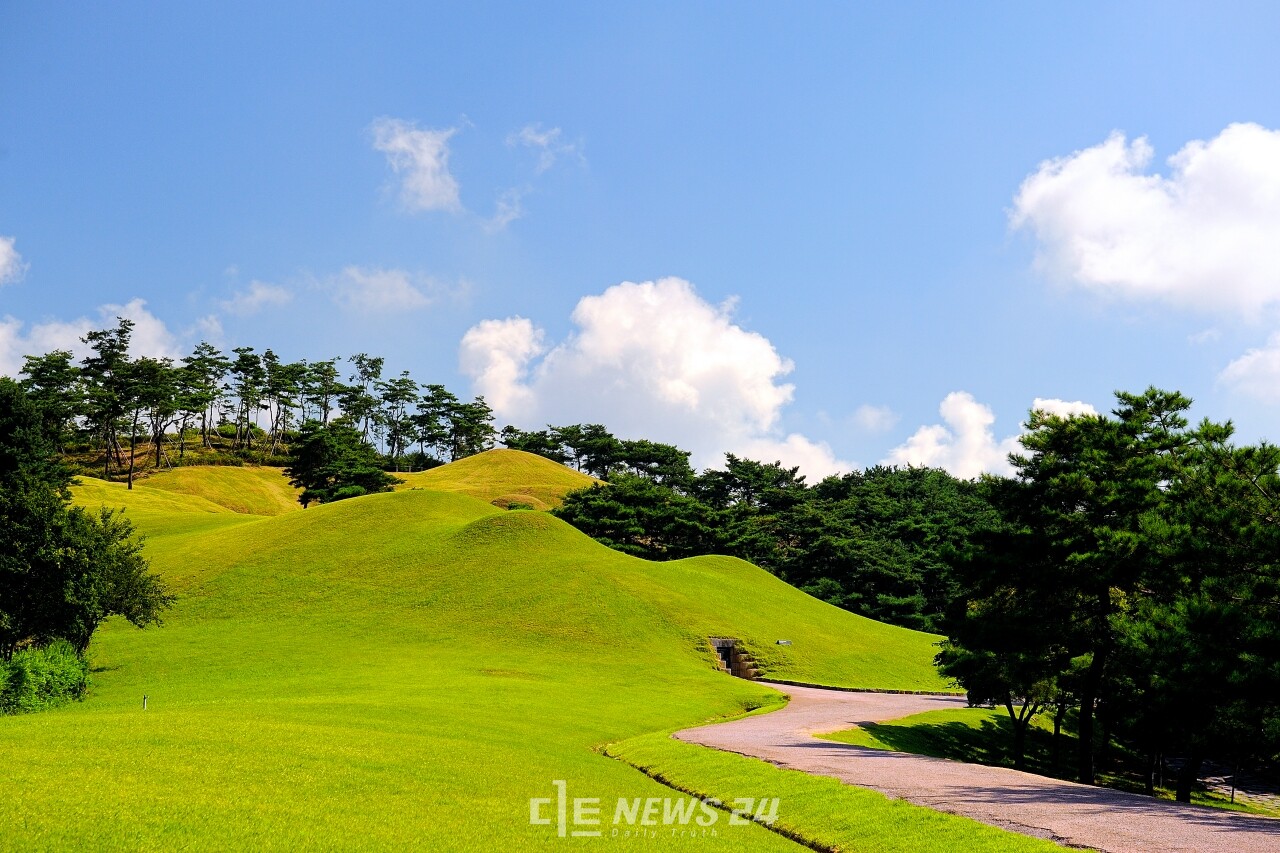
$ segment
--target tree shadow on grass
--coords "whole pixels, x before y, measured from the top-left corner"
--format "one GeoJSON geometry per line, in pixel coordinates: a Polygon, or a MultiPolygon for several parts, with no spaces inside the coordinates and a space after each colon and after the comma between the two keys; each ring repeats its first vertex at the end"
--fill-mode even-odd
{"type": "MultiPolygon", "coordinates": [[[[894,750],[992,766],[1014,767],[1013,742],[1013,726],[1007,716],[985,718],[975,723],[954,721],[945,723],[902,725],[890,723],[865,723],[862,728],[884,745],[894,750]]],[[[1067,767],[1074,750],[1074,739],[1064,733],[1061,737],[1057,761],[1054,756],[1054,738],[1050,732],[1033,727],[1027,733],[1025,770],[1036,774],[1071,779],[1067,767]]]]}

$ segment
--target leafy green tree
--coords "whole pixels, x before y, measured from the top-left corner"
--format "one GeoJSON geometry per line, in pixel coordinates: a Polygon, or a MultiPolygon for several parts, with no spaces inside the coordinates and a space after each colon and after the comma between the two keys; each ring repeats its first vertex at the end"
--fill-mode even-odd
{"type": "Polygon", "coordinates": [[[284,471],[290,476],[291,484],[303,490],[299,498],[304,508],[313,502],[326,503],[367,494],[391,491],[393,486],[401,481],[383,471],[378,453],[344,417],[325,425],[310,420],[301,425],[298,439],[294,447],[294,459],[284,471]]]}
{"type": "Polygon", "coordinates": [[[430,449],[437,460],[442,461],[451,446],[452,420],[455,410],[460,404],[458,398],[441,385],[431,384],[423,387],[423,393],[418,402],[412,420],[416,441],[424,455],[430,449]]]}
{"type": "Polygon", "coordinates": [[[115,329],[89,331],[82,340],[93,352],[82,360],[82,376],[85,388],[85,416],[90,432],[101,436],[104,455],[104,479],[110,479],[112,455],[116,459],[117,468],[122,467],[123,459],[116,436],[120,420],[131,403],[128,353],[133,325],[132,321],[117,317],[118,324],[115,329]]]}
{"type": "Polygon", "coordinates": [[[668,560],[723,551],[717,514],[704,504],[647,478],[617,472],[609,484],[599,484],[570,493],[554,514],[606,545],[622,552],[654,560],[668,560]]]}
{"type": "Polygon", "coordinates": [[[803,512],[793,512],[785,524],[798,539],[790,557],[778,569],[788,581],[825,600],[872,618],[927,631],[938,631],[947,605],[956,594],[950,568],[950,555],[965,548],[974,536],[998,522],[982,484],[958,479],[941,469],[876,467],[822,480],[810,490],[808,505],[803,512]]]}
{"type": "Polygon", "coordinates": [[[378,406],[378,399],[374,392],[376,383],[381,377],[385,359],[378,357],[372,357],[362,352],[350,357],[349,361],[355,366],[355,372],[348,378],[351,384],[343,387],[339,397],[344,416],[354,425],[360,429],[362,438],[367,440],[371,429],[374,425],[378,406]]]}
{"type": "Polygon", "coordinates": [[[244,346],[233,349],[236,357],[230,364],[229,371],[231,382],[230,389],[236,401],[234,415],[236,448],[252,449],[255,423],[265,392],[266,372],[261,355],[256,352],[253,347],[244,346]]]}
{"type": "Polygon", "coordinates": [[[155,457],[154,462],[156,468],[160,467],[163,450],[163,441],[168,429],[180,420],[179,372],[170,359],[144,359],[135,362],[132,369],[134,374],[135,391],[146,410],[155,457]]]}
{"type": "Polygon", "coordinates": [[[414,421],[410,410],[419,400],[418,385],[410,376],[407,370],[398,377],[385,381],[377,381],[376,386],[380,406],[377,418],[385,434],[388,455],[394,468],[399,472],[402,457],[414,438],[414,421]]]}
{"type": "Polygon", "coordinates": [[[619,462],[622,467],[633,474],[645,477],[654,482],[688,493],[691,488],[696,475],[689,463],[690,453],[672,445],[642,439],[622,441],[619,462]]]}
{"type": "MultiPolygon", "coordinates": [[[[1027,732],[1034,717],[1049,704],[1061,699],[1061,680],[1071,667],[1072,608],[1065,606],[1057,585],[1058,567],[1028,532],[1010,524],[981,531],[955,557],[954,579],[958,590],[944,626],[948,635],[935,659],[942,674],[959,682],[966,689],[970,704],[997,704],[1007,709],[1014,739],[1011,750],[1016,768],[1024,769],[1027,732]]],[[[1021,483],[991,478],[986,482],[994,505],[1009,512],[1022,497],[1021,483]]]]}
{"type": "MultiPolygon", "coordinates": [[[[1121,628],[1152,584],[1167,570],[1167,544],[1161,532],[1168,502],[1167,485],[1175,478],[1188,443],[1183,414],[1191,402],[1181,395],[1152,388],[1139,395],[1118,393],[1114,416],[1060,417],[1033,410],[1021,441],[1026,453],[1011,456],[1017,476],[998,490],[1002,526],[984,542],[982,551],[957,566],[971,578],[955,602],[947,633],[953,647],[973,655],[999,651],[993,644],[1002,627],[1025,608],[1055,629],[1064,651],[1053,649],[1052,660],[1072,663],[1071,693],[1078,703],[1077,778],[1091,784],[1095,780],[1096,717],[1120,643],[1121,628]]],[[[1011,650],[1030,658],[1050,654],[1036,633],[1011,650]]]]}
{"type": "Polygon", "coordinates": [[[582,470],[601,480],[609,481],[611,471],[619,465],[622,452],[622,443],[601,424],[582,425],[576,432],[566,433],[574,443],[569,445],[582,470]]]}
{"type": "Polygon", "coordinates": [[[25,357],[21,373],[24,377],[22,384],[31,400],[40,411],[45,432],[52,437],[57,448],[64,451],[67,443],[74,433],[74,421],[84,413],[84,393],[80,369],[74,364],[72,353],[66,350],[57,350],[43,355],[25,357]]]}
{"type": "Polygon", "coordinates": [[[183,375],[180,381],[185,390],[182,411],[200,415],[202,444],[208,448],[212,447],[211,434],[215,419],[215,413],[223,391],[223,381],[232,363],[215,347],[203,341],[196,346],[191,354],[182,360],[183,375]]]}
{"type": "Polygon", "coordinates": [[[129,363],[125,369],[122,396],[125,406],[126,423],[129,427],[129,461],[127,473],[128,488],[132,490],[134,478],[139,428],[146,415],[153,421],[157,466],[161,455],[161,438],[165,424],[175,408],[174,396],[175,392],[173,369],[170,360],[142,357],[129,363]]]}
{"type": "Polygon", "coordinates": [[[302,384],[303,420],[318,419],[321,425],[327,425],[333,410],[345,387],[338,378],[337,358],[329,360],[309,363],[302,384]]]}
{"type": "Polygon", "coordinates": [[[43,645],[62,637],[83,653],[101,620],[119,614],[140,627],[159,623],[161,613],[173,600],[158,577],[151,573],[130,524],[121,516],[105,508],[96,515],[69,505],[69,474],[53,455],[51,443],[41,430],[39,411],[15,382],[0,378],[0,414],[0,441],[0,657],[8,660],[21,645],[43,645]]]}
{"type": "Polygon", "coordinates": [[[448,410],[447,417],[449,432],[448,440],[451,460],[456,460],[482,452],[492,446],[496,433],[492,423],[494,419],[492,411],[481,395],[472,402],[455,404],[448,410]]]}
{"type": "Polygon", "coordinates": [[[537,431],[524,431],[512,425],[507,425],[499,432],[499,439],[505,447],[535,454],[565,465],[569,460],[569,455],[565,450],[554,428],[537,431]]]}

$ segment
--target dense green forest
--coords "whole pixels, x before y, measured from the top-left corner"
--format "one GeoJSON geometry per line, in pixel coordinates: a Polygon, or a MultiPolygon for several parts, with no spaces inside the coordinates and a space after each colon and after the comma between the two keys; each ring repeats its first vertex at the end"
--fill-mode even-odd
{"type": "MultiPolygon", "coordinates": [[[[1236,447],[1230,424],[1188,423],[1189,400],[1174,392],[1119,393],[1113,413],[1064,417],[1031,412],[1011,476],[960,480],[939,469],[875,467],[810,483],[794,468],[727,455],[723,468],[695,471],[683,449],[645,439],[620,439],[600,424],[496,429],[482,397],[466,403],[439,384],[420,384],[406,373],[386,379],[383,360],[366,354],[312,363],[282,361],[269,349],[236,348],[232,358],[203,343],[181,361],[128,357],[131,325],[122,319],[117,327],[88,334],[89,355],[78,363],[65,350],[27,358],[20,384],[7,384],[16,410],[31,413],[36,444],[47,445],[48,496],[63,496],[70,469],[131,481],[138,471],[189,462],[258,462],[285,466],[306,502],[335,500],[389,488],[396,472],[429,467],[501,444],[544,456],[594,476],[600,483],[570,494],[555,513],[604,544],[658,561],[714,553],[741,556],[831,604],[875,619],[944,635],[937,664],[978,702],[1006,708],[1019,752],[1030,719],[1041,712],[1078,733],[1077,777],[1091,782],[1117,740],[1149,757],[1148,788],[1165,755],[1180,757],[1179,797],[1185,798],[1205,758],[1245,763],[1274,760],[1280,750],[1280,451],[1270,445],[1236,447]]],[[[127,532],[116,519],[75,517],[107,547],[126,548],[127,532]]],[[[4,618],[9,653],[38,634],[4,618]]],[[[21,576],[22,543],[5,541],[8,579],[21,576]]],[[[157,589],[151,607],[134,613],[144,625],[164,603],[157,589]]],[[[88,635],[67,630],[38,637],[65,636],[82,649],[88,635]]],[[[6,480],[9,495],[24,493],[6,480]]]]}

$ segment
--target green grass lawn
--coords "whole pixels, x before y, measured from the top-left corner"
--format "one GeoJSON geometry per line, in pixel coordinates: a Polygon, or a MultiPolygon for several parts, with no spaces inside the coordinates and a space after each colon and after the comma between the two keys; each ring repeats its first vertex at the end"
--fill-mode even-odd
{"type": "Polygon", "coordinates": [[[139,489],[160,489],[179,494],[201,496],[236,513],[272,516],[302,509],[298,500],[299,490],[289,484],[287,477],[281,468],[260,466],[187,466],[157,472],[136,484],[139,489]]]}
{"type": "MultiPolygon", "coordinates": [[[[742,638],[772,677],[850,686],[933,690],[943,685],[930,664],[935,637],[866,620],[812,599],[743,561],[715,557],[654,564],[613,552],[543,512],[507,512],[463,494],[410,489],[270,516],[234,512],[216,500],[227,485],[213,480],[203,495],[85,480],[75,491],[80,504],[123,505],[147,538],[146,553],[180,598],[161,628],[139,631],[115,619],[101,628],[90,649],[95,672],[88,700],[48,713],[0,718],[0,738],[8,795],[0,803],[0,849],[398,849],[426,846],[449,850],[555,849],[624,839],[559,839],[554,827],[529,825],[530,797],[555,797],[554,780],[566,780],[571,796],[601,799],[609,835],[616,799],[680,796],[599,750],[601,746],[777,702],[775,691],[716,672],[708,635],[742,638]]],[[[849,809],[906,835],[935,826],[933,812],[883,812],[889,801],[813,799],[792,783],[743,775],[739,793],[730,766],[756,767],[750,760],[691,747],[667,758],[671,769],[715,784],[704,793],[782,797],[780,817],[805,812],[807,824],[851,820],[849,809]]],[[[729,826],[725,815],[697,850],[797,849],[793,842],[756,826],[729,826]]],[[[655,845],[688,844],[658,826],[655,845]]]]}
{"type": "Polygon", "coordinates": [[[559,506],[567,492],[587,487],[597,482],[594,478],[531,453],[512,449],[497,448],[436,468],[421,472],[395,474],[405,482],[398,489],[423,489],[464,493],[503,508],[519,503],[540,511],[559,506]]]}
{"type": "MultiPolygon", "coordinates": [[[[859,727],[820,736],[827,739],[866,747],[934,756],[972,763],[1013,767],[1011,723],[1004,709],[965,708],[927,712],[884,723],[869,723],[859,727]]],[[[1073,733],[1064,730],[1055,748],[1051,720],[1039,715],[1028,733],[1025,770],[1032,773],[1072,780],[1077,741],[1073,733]]],[[[1137,793],[1143,791],[1141,768],[1142,757],[1131,754],[1117,746],[1110,752],[1110,760],[1097,779],[1099,784],[1137,793]]],[[[1239,802],[1234,803],[1213,791],[1193,790],[1192,801],[1199,804],[1258,814],[1279,815],[1274,811],[1239,802]]],[[[1172,788],[1157,788],[1156,796],[1173,800],[1172,788]]]]}

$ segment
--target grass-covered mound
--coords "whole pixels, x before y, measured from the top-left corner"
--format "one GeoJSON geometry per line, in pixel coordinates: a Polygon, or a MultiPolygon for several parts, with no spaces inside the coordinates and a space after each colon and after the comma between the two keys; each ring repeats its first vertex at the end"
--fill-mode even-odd
{"type": "MultiPolygon", "coordinates": [[[[554,827],[529,826],[529,798],[556,796],[552,780],[567,780],[571,796],[601,798],[608,821],[617,798],[670,797],[671,791],[595,751],[600,745],[778,701],[776,692],[715,671],[707,635],[736,636],[748,643],[772,676],[833,684],[917,689],[941,686],[930,665],[933,637],[871,622],[816,601],[744,562],[718,557],[652,564],[611,551],[545,513],[503,511],[467,495],[419,490],[369,496],[270,517],[234,513],[205,497],[141,488],[133,490],[87,479],[76,490],[80,503],[123,505],[148,538],[147,553],[180,599],[160,629],[139,632],[114,620],[101,629],[91,648],[95,671],[88,701],[44,714],[0,719],[0,744],[12,797],[0,801],[0,846],[27,849],[178,847],[209,849],[389,848],[494,849],[563,848],[554,827]]],[[[699,850],[795,849],[791,843],[760,828],[728,826],[727,816],[699,850]]]]}
{"type": "Polygon", "coordinates": [[[463,493],[500,507],[522,505],[542,511],[558,506],[569,492],[589,486],[596,482],[594,478],[537,455],[513,449],[493,449],[428,471],[396,474],[404,483],[398,489],[423,489],[463,493]]]}
{"type": "Polygon", "coordinates": [[[298,500],[299,490],[289,484],[288,478],[280,467],[251,466],[187,466],[159,472],[137,483],[137,487],[143,489],[160,489],[179,494],[199,496],[237,513],[271,516],[302,509],[298,500]]]}

